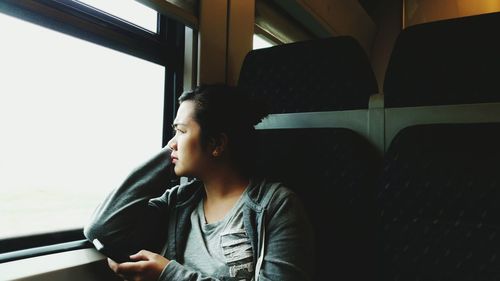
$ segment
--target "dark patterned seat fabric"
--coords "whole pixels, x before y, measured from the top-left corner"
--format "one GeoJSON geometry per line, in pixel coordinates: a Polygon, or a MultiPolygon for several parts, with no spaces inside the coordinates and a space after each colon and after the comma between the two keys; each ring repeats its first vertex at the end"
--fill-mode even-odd
{"type": "Polygon", "coordinates": [[[370,95],[378,93],[378,87],[369,61],[364,51],[354,38],[348,37],[337,37],[333,38],[320,39],[276,46],[252,51],[248,53],[243,63],[238,84],[239,88],[254,96],[267,100],[272,113],[306,112],[357,109],[367,108],[370,95]]]}
{"type": "Polygon", "coordinates": [[[396,136],[385,155],[382,185],[377,198],[379,208],[379,266],[381,280],[387,281],[448,280],[459,281],[500,280],[500,123],[490,124],[460,124],[422,125],[405,128],[396,136]]]}
{"type": "Polygon", "coordinates": [[[375,195],[377,178],[382,162],[381,158],[365,139],[351,130],[338,128],[327,129],[286,129],[258,130],[258,149],[257,174],[272,180],[282,182],[297,193],[302,200],[314,226],[316,237],[316,280],[373,280],[375,268],[375,195]]]}
{"type": "Polygon", "coordinates": [[[498,80],[500,72],[500,13],[488,14],[422,24],[409,27],[401,32],[395,44],[387,70],[384,85],[385,107],[396,107],[475,103],[490,102],[500,102],[500,84],[498,80]]]}

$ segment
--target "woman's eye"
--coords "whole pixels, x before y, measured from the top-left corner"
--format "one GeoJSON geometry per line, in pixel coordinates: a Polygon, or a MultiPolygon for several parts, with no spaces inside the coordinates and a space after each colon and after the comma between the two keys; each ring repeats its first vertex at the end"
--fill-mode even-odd
{"type": "Polygon", "coordinates": [[[177,127],[178,126],[173,125],[172,127],[173,131],[172,132],[174,135],[179,134],[185,133],[185,130],[182,130],[177,127]]]}

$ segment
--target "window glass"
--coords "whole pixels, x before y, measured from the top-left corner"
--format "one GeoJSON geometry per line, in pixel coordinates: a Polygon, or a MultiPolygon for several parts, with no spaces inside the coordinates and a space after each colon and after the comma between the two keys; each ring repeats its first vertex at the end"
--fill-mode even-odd
{"type": "Polygon", "coordinates": [[[255,34],[253,36],[253,49],[257,49],[270,47],[276,45],[276,44],[272,42],[263,36],[255,34]]]}
{"type": "Polygon", "coordinates": [[[148,30],[152,32],[157,32],[157,12],[154,10],[138,2],[131,0],[78,0],[77,2],[84,3],[107,13],[139,26],[148,30]]]}
{"type": "Polygon", "coordinates": [[[161,148],[164,93],[165,67],[8,16],[0,14],[0,28],[0,37],[3,41],[0,45],[0,199],[0,239],[16,236],[27,235],[82,227],[97,205],[110,190],[120,184],[129,171],[161,148]]]}

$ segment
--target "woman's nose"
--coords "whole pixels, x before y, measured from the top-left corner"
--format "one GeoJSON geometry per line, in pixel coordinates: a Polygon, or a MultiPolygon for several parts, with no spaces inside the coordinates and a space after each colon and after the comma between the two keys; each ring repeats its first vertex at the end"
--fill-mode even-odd
{"type": "Polygon", "coordinates": [[[167,146],[171,148],[172,150],[176,150],[177,148],[176,142],[175,140],[175,136],[171,138],[167,144],[167,146]]]}

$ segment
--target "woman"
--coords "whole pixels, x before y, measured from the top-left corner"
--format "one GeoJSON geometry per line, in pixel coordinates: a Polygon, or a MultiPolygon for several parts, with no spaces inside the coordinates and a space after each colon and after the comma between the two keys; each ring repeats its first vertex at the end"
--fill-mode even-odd
{"type": "Polygon", "coordinates": [[[228,86],[216,85],[200,87],[193,91],[184,93],[179,99],[180,105],[173,125],[175,135],[161,152],[131,174],[119,188],[112,192],[96,211],[91,222],[84,230],[86,237],[92,241],[97,238],[102,244],[130,254],[130,261],[118,263],[108,258],[109,267],[126,280],[311,280],[313,249],[311,228],[302,206],[295,194],[278,183],[271,183],[251,177],[254,152],[255,125],[266,115],[260,106],[228,86]],[[172,168],[176,175],[196,178],[187,183],[165,190],[172,178],[172,168]]]}

